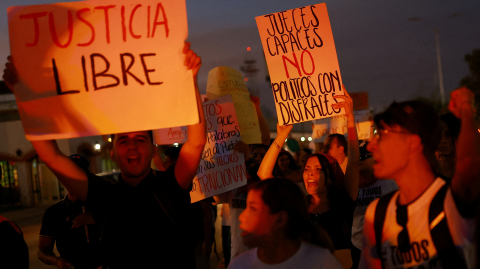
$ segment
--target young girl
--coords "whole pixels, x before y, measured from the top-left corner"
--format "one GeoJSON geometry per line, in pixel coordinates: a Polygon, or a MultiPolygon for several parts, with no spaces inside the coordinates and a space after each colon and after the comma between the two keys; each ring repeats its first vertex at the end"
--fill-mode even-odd
{"type": "Polygon", "coordinates": [[[328,249],[306,243],[305,241],[310,239],[311,231],[305,198],[299,187],[290,180],[279,178],[274,178],[258,182],[252,185],[247,196],[247,207],[239,217],[243,243],[252,249],[244,253],[231,261],[229,268],[269,268],[273,265],[279,268],[342,268],[341,264],[335,258],[328,249]]]}

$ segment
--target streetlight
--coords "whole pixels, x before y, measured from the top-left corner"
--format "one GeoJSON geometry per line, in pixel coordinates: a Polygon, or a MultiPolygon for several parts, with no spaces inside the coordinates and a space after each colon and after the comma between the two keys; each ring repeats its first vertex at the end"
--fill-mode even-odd
{"type": "Polygon", "coordinates": [[[439,37],[438,28],[434,28],[420,17],[412,17],[408,19],[411,21],[416,22],[420,22],[424,24],[432,30],[433,30],[435,36],[436,48],[437,64],[438,68],[439,82],[440,94],[442,107],[445,103],[444,91],[443,80],[443,76],[441,62],[440,48],[439,41],[439,37]]]}

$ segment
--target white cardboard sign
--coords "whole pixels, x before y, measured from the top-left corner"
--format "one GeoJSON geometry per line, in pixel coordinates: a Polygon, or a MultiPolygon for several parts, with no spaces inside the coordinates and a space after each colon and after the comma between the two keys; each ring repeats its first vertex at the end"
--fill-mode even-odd
{"type": "Polygon", "coordinates": [[[11,52],[21,80],[15,87],[17,102],[26,135],[29,140],[55,139],[156,129],[194,124],[199,121],[192,74],[183,64],[184,58],[182,51],[188,32],[185,1],[171,0],[94,0],[89,1],[27,6],[8,7],[9,31],[11,52]]]}
{"type": "Polygon", "coordinates": [[[175,127],[153,130],[153,133],[155,144],[162,145],[178,143],[179,144],[183,144],[187,141],[188,137],[188,133],[186,125],[181,127],[175,127]]]}
{"type": "Polygon", "coordinates": [[[235,153],[233,148],[236,143],[241,140],[240,130],[231,95],[226,95],[219,98],[205,102],[203,104],[207,125],[207,142],[205,146],[196,176],[193,181],[190,194],[192,203],[237,188],[246,184],[246,171],[245,160],[243,154],[235,153]]]}
{"type": "MultiPolygon", "coordinates": [[[[346,134],[348,130],[347,125],[347,121],[345,116],[334,116],[334,117],[323,119],[313,121],[314,125],[312,134],[313,142],[319,143],[320,142],[324,142],[328,135],[336,133],[341,134],[346,134]]],[[[360,111],[354,111],[354,114],[357,131],[358,139],[361,140],[370,139],[371,135],[371,129],[372,123],[370,120],[370,110],[362,110],[360,111]]]]}
{"type": "Polygon", "coordinates": [[[344,95],[342,88],[342,81],[334,41],[327,10],[326,3],[259,16],[256,20],[268,66],[278,119],[280,125],[297,123],[344,114],[344,109],[332,109],[330,105],[336,103],[333,95],[344,95]]]}

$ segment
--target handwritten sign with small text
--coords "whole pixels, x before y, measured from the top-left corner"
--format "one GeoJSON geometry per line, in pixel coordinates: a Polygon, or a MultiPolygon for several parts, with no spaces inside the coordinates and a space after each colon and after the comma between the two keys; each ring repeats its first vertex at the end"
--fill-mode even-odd
{"type": "Polygon", "coordinates": [[[246,184],[246,171],[245,160],[243,154],[234,152],[233,148],[236,143],[241,140],[241,136],[236,114],[231,95],[226,95],[219,98],[205,102],[203,104],[207,125],[207,142],[205,146],[196,176],[193,181],[192,189],[190,193],[192,203],[237,188],[246,184]]]}

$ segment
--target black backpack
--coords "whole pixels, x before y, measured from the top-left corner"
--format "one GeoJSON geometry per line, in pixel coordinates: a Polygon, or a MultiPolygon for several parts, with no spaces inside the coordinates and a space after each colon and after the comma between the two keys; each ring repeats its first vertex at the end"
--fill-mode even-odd
{"type": "MultiPolygon", "coordinates": [[[[454,243],[448,227],[447,219],[444,212],[444,202],[445,196],[450,184],[446,183],[437,193],[430,204],[429,213],[430,232],[432,240],[436,249],[439,260],[443,268],[451,268],[466,269],[467,267],[466,263],[457,249],[454,243]],[[432,227],[432,222],[439,222],[432,227]]],[[[377,253],[381,261],[382,269],[386,268],[381,258],[381,242],[384,223],[388,205],[395,192],[392,192],[380,198],[375,210],[374,223],[375,238],[377,253]]]]}

